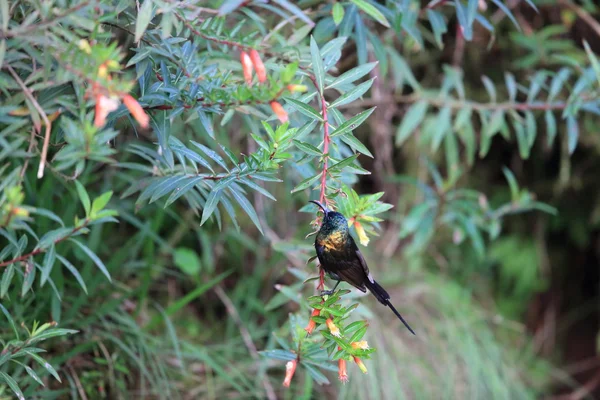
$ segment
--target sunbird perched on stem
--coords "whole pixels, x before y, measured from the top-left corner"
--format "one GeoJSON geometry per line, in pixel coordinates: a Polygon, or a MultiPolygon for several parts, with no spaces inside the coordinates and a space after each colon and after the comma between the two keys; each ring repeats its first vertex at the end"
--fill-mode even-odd
{"type": "Polygon", "coordinates": [[[367,289],[376,297],[379,302],[389,307],[414,336],[415,333],[391,303],[388,292],[374,280],[362,255],[349,231],[347,219],[341,213],[330,210],[320,202],[311,200],[315,204],[321,208],[324,214],[321,226],[315,240],[315,249],[322,268],[326,271],[331,278],[337,281],[333,289],[329,291],[323,291],[320,295],[332,295],[341,281],[345,281],[363,292],[367,289]]]}

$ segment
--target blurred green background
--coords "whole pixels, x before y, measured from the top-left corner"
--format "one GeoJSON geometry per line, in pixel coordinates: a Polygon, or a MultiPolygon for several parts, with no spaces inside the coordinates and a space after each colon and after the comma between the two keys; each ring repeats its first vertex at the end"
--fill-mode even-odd
{"type": "Polygon", "coordinates": [[[177,399],[257,398],[424,399],[600,399],[599,308],[600,143],[598,133],[600,65],[593,53],[600,52],[600,8],[593,1],[471,1],[209,1],[29,2],[0,0],[0,193],[0,245],[2,322],[0,326],[0,400],[13,398],[16,383],[27,399],[177,399]],[[313,257],[315,208],[306,202],[319,196],[317,180],[300,190],[293,190],[320,171],[323,129],[289,97],[322,111],[310,75],[315,72],[311,35],[324,58],[327,85],[349,72],[355,78],[325,92],[332,130],[363,111],[377,107],[350,135],[335,138],[331,155],[337,160],[361,153],[351,168],[330,178],[328,195],[349,217],[360,214],[357,200],[339,193],[366,195],[383,192],[381,222],[362,219],[371,242],[361,248],[372,272],[418,335],[413,338],[392,314],[369,296],[354,291],[343,299],[360,299],[354,317],[368,319],[367,341],[376,350],[366,362],[368,375],[348,363],[349,383],[338,383],[336,364],[325,357],[298,367],[290,388],[282,387],[286,361],[268,352],[287,346],[308,322],[310,311],[305,300],[315,292],[313,257]],[[44,234],[83,216],[82,194],[76,179],[92,199],[112,190],[107,208],[118,211],[117,223],[101,219],[77,236],[89,252],[65,238],[44,249],[44,234]],[[142,130],[123,105],[109,116],[106,128],[93,128],[97,83],[116,99],[131,91],[151,118],[151,130],[142,130]],[[7,360],[34,323],[54,321],[79,333],[41,341],[41,362],[27,353],[21,364],[7,360]],[[268,103],[274,99],[285,105],[291,128],[304,129],[302,139],[315,149],[293,145],[281,150],[261,122],[280,126],[268,103]],[[258,48],[270,78],[265,85],[244,86],[238,52],[258,48]],[[219,180],[227,169],[235,182],[211,213],[203,214],[219,180]],[[54,115],[44,178],[35,176],[43,151],[45,117],[54,115]],[[206,179],[180,197],[174,178],[190,172],[206,179]],[[98,69],[112,59],[117,63],[110,82],[98,78],[98,69]],[[373,77],[366,90],[343,104],[332,103],[373,77]],[[263,178],[255,186],[241,181],[242,164],[263,178]],[[285,91],[288,83],[307,85],[306,95],[285,91]],[[285,79],[285,67],[297,60],[300,67],[285,79]],[[92,53],[84,53],[81,38],[92,44],[92,53]],[[29,217],[14,216],[20,206],[28,210],[29,217]],[[44,361],[56,367],[59,383],[44,361]],[[42,247],[44,251],[12,262],[42,247]],[[54,250],[62,258],[47,260],[54,250]]]}

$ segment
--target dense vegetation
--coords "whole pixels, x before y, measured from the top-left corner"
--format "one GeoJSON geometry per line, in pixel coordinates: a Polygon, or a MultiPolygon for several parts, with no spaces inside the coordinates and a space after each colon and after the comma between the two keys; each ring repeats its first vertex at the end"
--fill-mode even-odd
{"type": "Polygon", "coordinates": [[[599,8],[593,1],[550,0],[314,1],[174,1],[0,0],[0,321],[0,398],[165,398],[416,398],[522,399],[550,395],[593,396],[600,383],[596,347],[598,331],[599,192],[597,186],[600,144],[595,135],[600,113],[599,8]],[[412,337],[390,311],[345,284],[331,297],[319,297],[320,276],[312,242],[321,217],[308,200],[320,200],[346,215],[372,271],[418,334],[412,337]]]}

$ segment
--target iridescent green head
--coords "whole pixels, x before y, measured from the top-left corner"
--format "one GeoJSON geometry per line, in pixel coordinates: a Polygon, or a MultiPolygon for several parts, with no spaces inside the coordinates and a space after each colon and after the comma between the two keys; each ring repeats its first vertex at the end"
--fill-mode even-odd
{"type": "Polygon", "coordinates": [[[324,214],[319,234],[324,235],[329,235],[333,233],[341,233],[344,237],[349,233],[348,221],[341,213],[329,210],[326,206],[321,203],[317,201],[311,200],[310,202],[315,204],[321,208],[324,214]]]}

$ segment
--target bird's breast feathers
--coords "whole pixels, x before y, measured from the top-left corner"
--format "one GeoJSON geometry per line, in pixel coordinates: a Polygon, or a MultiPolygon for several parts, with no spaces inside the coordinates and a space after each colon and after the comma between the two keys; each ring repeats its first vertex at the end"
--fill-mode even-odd
{"type": "Polygon", "coordinates": [[[344,245],[345,241],[343,232],[339,231],[337,232],[333,232],[323,237],[317,237],[317,244],[323,247],[327,250],[338,250],[344,245]]]}

